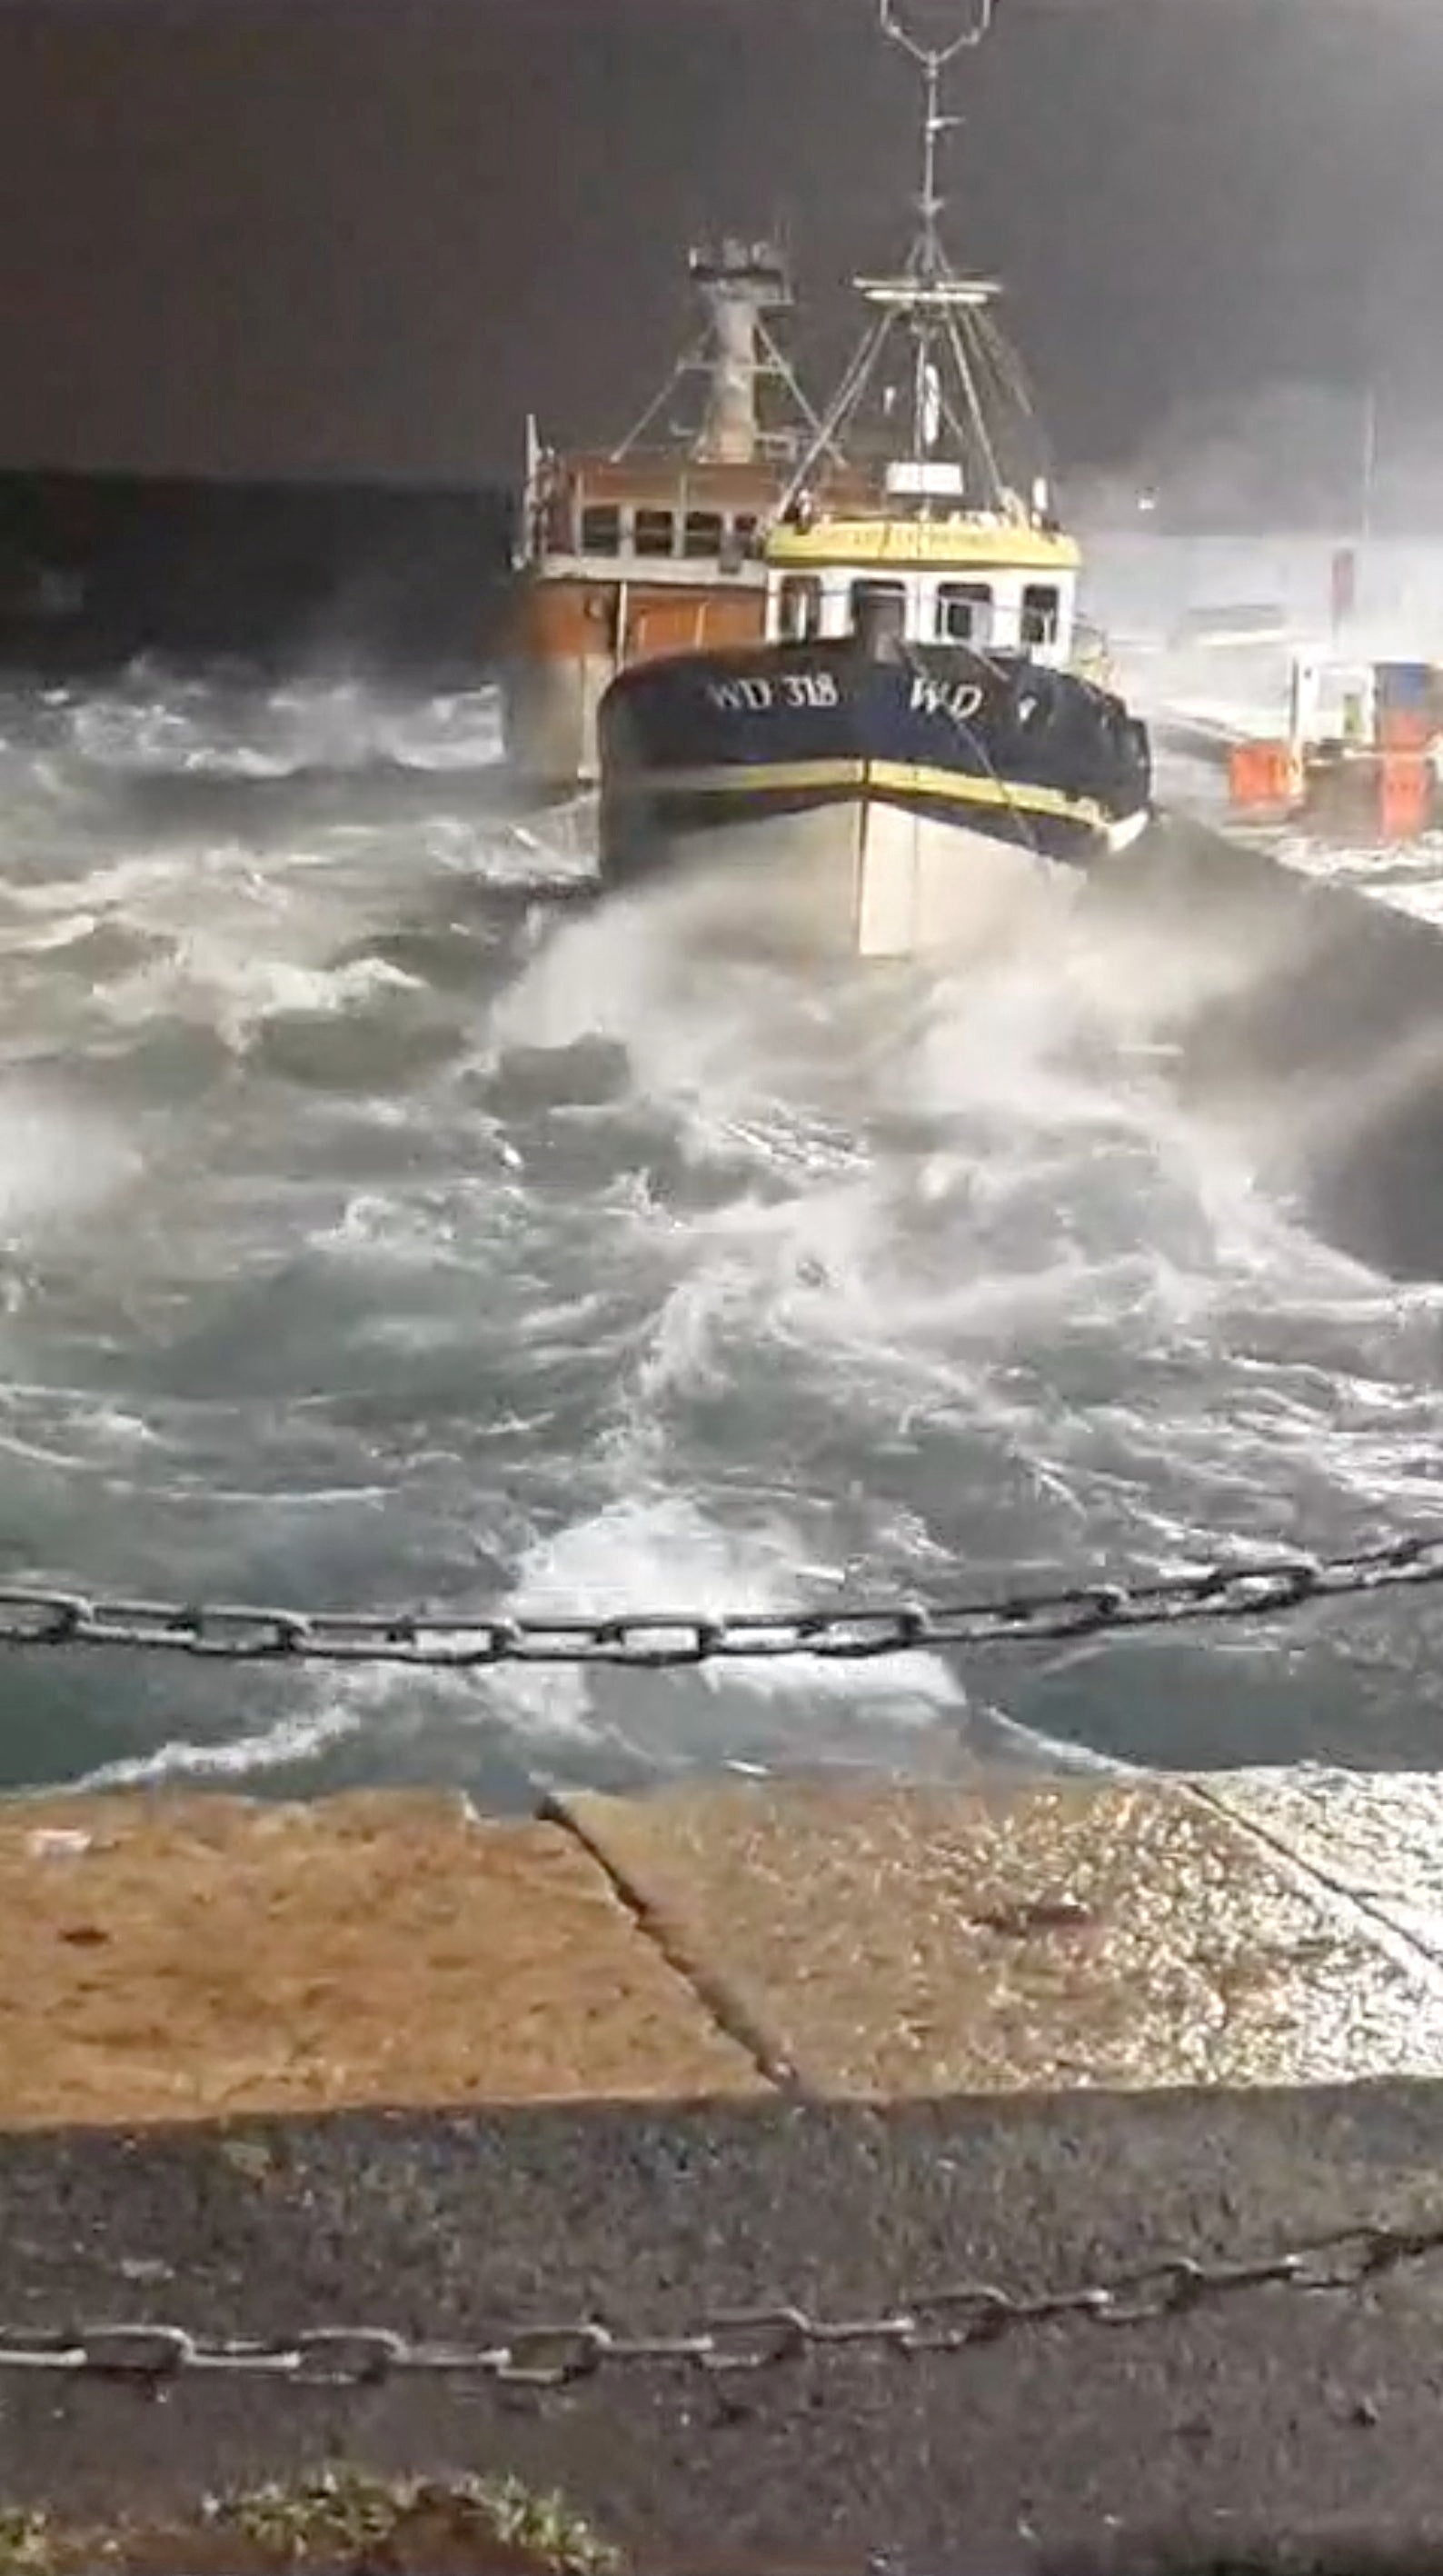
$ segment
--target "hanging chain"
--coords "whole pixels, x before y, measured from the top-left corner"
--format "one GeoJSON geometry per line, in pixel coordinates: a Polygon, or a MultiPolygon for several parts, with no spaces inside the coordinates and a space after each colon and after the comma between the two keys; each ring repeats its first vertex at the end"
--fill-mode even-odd
{"type": "Polygon", "coordinates": [[[279,2341],[209,2336],[166,2323],[109,2323],[50,2333],[0,2327],[0,2372],[121,2378],[153,2385],[191,2376],[224,2375],[354,2387],[406,2377],[461,2377],[541,2392],[617,2370],[680,2364],[709,2375],[754,2374],[809,2356],[853,2350],[908,2359],[993,2346],[1021,2330],[1072,2324],[1114,2330],[1162,2321],[1247,2292],[1271,2289],[1314,2295],[1358,2293],[1388,2274],[1443,2252],[1443,2224],[1410,2229],[1365,2226],[1273,2254],[1212,2261],[1174,2255],[1102,2281],[1019,2295],[983,2282],[929,2284],[887,2310],[830,2319],[785,2299],[738,2309],[706,2310],[683,2327],[662,2332],[622,2332],[592,2315],[526,2324],[484,2342],[428,2340],[378,2326],[313,2328],[279,2341]]]}
{"type": "Polygon", "coordinates": [[[1443,1536],[1414,1536],[1334,1557],[1290,1556],[1249,1565],[1224,1563],[1129,1584],[1080,1584],[1057,1590],[935,1604],[907,1603],[713,1613],[639,1610],[610,1616],[464,1616],[411,1612],[374,1614],[94,1597],[72,1590],[0,1586],[0,1646],[23,1648],[104,1647],[164,1651],[230,1662],[282,1661],[389,1665],[463,1671],[512,1665],[602,1665],[661,1670],[722,1662],[809,1656],[828,1661],[863,1661],[901,1653],[1079,1641],[1208,1621],[1260,1621],[1327,1601],[1443,1583],[1443,1536]]]}

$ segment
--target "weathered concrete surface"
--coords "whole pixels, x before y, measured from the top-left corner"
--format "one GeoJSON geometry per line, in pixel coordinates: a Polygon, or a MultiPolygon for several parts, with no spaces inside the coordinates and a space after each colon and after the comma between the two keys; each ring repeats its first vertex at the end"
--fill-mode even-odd
{"type": "Polygon", "coordinates": [[[579,1844],[556,1825],[495,1826],[476,1819],[457,1798],[357,1794],[322,1805],[269,1805],[219,1797],[34,1801],[0,1808],[0,2122],[116,2124],[368,2104],[536,2101],[562,2095],[680,2097],[753,2091],[761,2080],[750,2060],[642,1933],[579,1844]]]}
{"type": "Polygon", "coordinates": [[[577,1798],[566,1809],[676,1957],[697,1961],[808,2090],[834,2095],[931,2096],[1053,2089],[1312,2083],[1404,2073],[1443,2073],[1443,1980],[1434,1955],[1394,1939],[1337,1887],[1283,1862],[1277,1850],[1183,1785],[1152,1780],[1119,1785],[1048,1784],[989,1797],[923,1790],[737,1787],[687,1801],[577,1798]]]}
{"type": "Polygon", "coordinates": [[[1443,1779],[1413,1774],[1363,1775],[1320,1766],[1225,1775],[1198,1787],[1200,1794],[1253,1830],[1264,1842],[1353,1899],[1366,1912],[1443,1966],[1443,1779]]]}
{"type": "Polygon", "coordinates": [[[838,2097],[1324,2082],[1443,2071],[1443,1932],[1432,1838],[1443,1795],[1437,1784],[1241,1775],[1200,1787],[1177,1781],[1071,1782],[987,1791],[746,1785],[632,1801],[580,1796],[536,1824],[483,1824],[455,1798],[365,1795],[304,1807],[205,1797],[24,1801],[0,1811],[0,2125],[135,2123],[349,2107],[722,2096],[790,2085],[838,2097]]]}
{"type": "MultiPolygon", "coordinates": [[[[723,2310],[797,2302],[828,2319],[886,2315],[972,2281],[1021,2295],[1121,2282],[1176,2255],[1224,2264],[1368,2228],[1443,2233],[1439,1959],[1427,1926],[1385,1911],[1409,1846],[1423,1873],[1437,1784],[1359,1785],[1290,1804],[1287,1781],[1041,1787],[1015,1799],[804,1787],[576,1803],[576,1825],[482,1828],[452,1801],[364,1799],[299,1810],[195,1799],[24,1802],[0,1814],[0,2316],[11,2333],[149,2316],[215,2335],[287,2339],[314,2327],[368,2325],[483,2347],[535,2322],[598,2315],[618,2330],[693,2330],[723,2310]],[[830,2101],[768,2086],[732,2030],[757,2024],[757,2044],[830,2101]],[[381,2108],[314,2114],[355,2087],[381,2108]],[[287,2116],[238,2119],[234,2104],[265,2100],[287,2116]]],[[[553,2486],[654,2571],[889,2567],[897,2576],[1185,2565],[1264,2544],[1274,2563],[1336,2536],[1418,2546],[1442,2526],[1443,2254],[1426,2253],[1344,2291],[1234,2285],[1178,2315],[1104,2327],[1077,2314],[944,2354],[833,2346],[752,2375],[617,2360],[550,2394],[430,2377],[351,2389],[185,2374],[164,2391],[0,2370],[0,2501],[49,2501],[76,2517],[192,2507],[198,2493],[349,2457],[383,2470],[511,2472],[553,2486]]]]}
{"type": "MultiPolygon", "coordinates": [[[[800,2296],[831,2316],[865,2314],[970,2278],[1015,2290],[1117,2277],[1164,2254],[1239,2255],[1371,2222],[1437,2224],[1440,2103],[1432,2087],[1372,2086],[1301,2094],[1094,2096],[869,2108],[770,2101],[684,2110],[645,2106],[248,2124],[241,2132],[13,2138],[0,2147],[0,2280],[5,2316],[39,2327],[83,2316],[162,2315],[202,2329],[285,2336],[300,2323],[382,2322],[470,2341],[512,2321],[594,2312],[615,2323],[683,2326],[717,2309],[800,2296]]],[[[1443,2519],[1438,2423],[1443,2266],[1433,2260],[1345,2296],[1244,2289],[1172,2321],[1107,2329],[1076,2320],[909,2362],[839,2349],[744,2379],[621,2364],[558,2396],[421,2382],[351,2392],[189,2379],[158,2402],[124,2386],[0,2377],[0,2495],[62,2497],[73,2513],[180,2496],[338,2454],[420,2471],[509,2469],[539,2485],[560,2484],[594,2524],[644,2551],[652,2569],[862,2567],[872,2551],[909,2576],[1058,2568],[1153,2537],[1173,2546],[1297,2536],[1346,2521],[1372,2538],[1414,2537],[1443,2519]]]]}

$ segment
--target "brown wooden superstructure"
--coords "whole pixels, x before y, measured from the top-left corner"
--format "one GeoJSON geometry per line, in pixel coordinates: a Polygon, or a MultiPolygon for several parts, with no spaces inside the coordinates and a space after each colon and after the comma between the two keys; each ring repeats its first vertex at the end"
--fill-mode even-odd
{"type": "Polygon", "coordinates": [[[531,425],[513,611],[502,670],[507,754],[514,775],[540,792],[562,792],[591,782],[596,774],[596,708],[611,678],[631,663],[674,651],[756,641],[764,632],[768,574],[762,551],[765,528],[817,422],[767,320],[792,301],[784,263],[772,245],[729,241],[691,254],[691,280],[705,308],[706,329],[637,427],[613,451],[567,452],[544,448],[531,425]],[[705,396],[699,423],[679,426],[666,418],[671,399],[689,376],[701,378],[705,396]],[[786,417],[772,420],[779,394],[786,417]]]}

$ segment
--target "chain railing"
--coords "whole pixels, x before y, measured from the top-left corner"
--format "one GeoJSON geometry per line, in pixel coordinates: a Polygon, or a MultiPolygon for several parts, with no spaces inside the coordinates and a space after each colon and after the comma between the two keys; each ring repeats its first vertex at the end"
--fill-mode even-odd
{"type": "Polygon", "coordinates": [[[1084,1640],[1211,1621],[1261,1621],[1330,1601],[1443,1583],[1443,1536],[1419,1535],[1332,1557],[1298,1555],[1163,1574],[1130,1583],[1095,1583],[947,1602],[744,1610],[732,1613],[639,1610],[604,1616],[346,1612],[96,1597],[70,1589],[0,1586],[0,1645],[19,1649],[94,1647],[163,1651],[226,1661],[393,1665],[460,1671],[509,1666],[606,1665],[651,1670],[803,1655],[830,1661],[859,1661],[915,1651],[972,1650],[1084,1640]]]}
{"type": "Polygon", "coordinates": [[[542,2391],[564,2388],[605,2371],[676,2366],[715,2376],[766,2371],[811,2355],[859,2352],[910,2359],[990,2347],[1024,2330],[1079,2325],[1111,2331],[1163,2321],[1247,2292],[1280,2291],[1315,2296],[1357,2294],[1389,2273],[1443,2254],[1443,2223],[1406,2230],[1371,2224],[1273,2253],[1209,2260],[1177,2255],[1079,2286],[1016,2294],[984,2282],[933,2283],[876,2312],[827,2318],[793,2301],[700,2312],[683,2327],[652,2332],[619,2330],[593,2315],[518,2325],[484,2341],[430,2340],[378,2326],[312,2328],[278,2341],[204,2335],[170,2323],[104,2323],[55,2332],[0,2328],[0,2371],[162,2382],[217,2374],[307,2384],[358,2386],[411,2377],[461,2378],[542,2391]]]}

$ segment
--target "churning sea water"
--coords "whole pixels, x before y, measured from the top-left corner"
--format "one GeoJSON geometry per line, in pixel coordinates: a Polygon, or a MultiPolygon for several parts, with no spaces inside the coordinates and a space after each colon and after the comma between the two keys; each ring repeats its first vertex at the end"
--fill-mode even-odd
{"type": "MultiPolygon", "coordinates": [[[[405,696],[322,674],[288,684],[141,669],[103,688],[10,686],[0,699],[0,1573],[149,1596],[471,1611],[766,1608],[1134,1572],[1283,1544],[1334,1548],[1427,1524],[1438,1503],[1443,1291],[1332,1245],[1259,1147],[1262,1125],[1178,1092],[1148,1036],[1148,994],[1177,964],[1073,937],[981,976],[814,969],[757,953],[677,887],[602,906],[535,883],[538,856],[503,819],[491,693],[405,696]]],[[[0,1659],[4,1783],[189,1780],[299,1791],[361,1781],[449,1781],[503,1806],[559,1781],[630,1785],[702,1767],[867,1764],[954,1778],[984,1763],[1438,1762],[1443,1752],[1435,1596],[1414,1593],[1246,1628],[842,1666],[801,1660],[677,1674],[515,1670],[477,1676],[212,1664],[69,1647],[0,1659]]]]}

